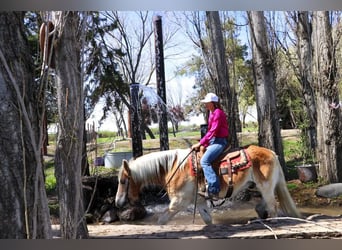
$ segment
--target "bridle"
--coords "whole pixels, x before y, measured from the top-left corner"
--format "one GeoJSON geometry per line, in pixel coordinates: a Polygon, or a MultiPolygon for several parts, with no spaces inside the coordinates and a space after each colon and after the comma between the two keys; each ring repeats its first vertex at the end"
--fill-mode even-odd
{"type": "Polygon", "coordinates": [[[130,178],[132,177],[128,176],[123,180],[120,178],[120,181],[119,181],[121,185],[125,185],[125,193],[126,197],[125,199],[127,202],[126,203],[133,206],[134,204],[131,203],[128,193],[130,182],[130,178]]]}

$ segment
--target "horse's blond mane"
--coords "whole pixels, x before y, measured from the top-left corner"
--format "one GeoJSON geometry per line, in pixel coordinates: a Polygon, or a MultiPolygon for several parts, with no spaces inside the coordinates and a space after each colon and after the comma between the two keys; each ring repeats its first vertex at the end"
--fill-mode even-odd
{"type": "MultiPolygon", "coordinates": [[[[142,156],[134,160],[129,160],[129,165],[131,172],[131,177],[135,182],[140,183],[144,186],[146,185],[160,183],[165,174],[169,172],[174,165],[178,166],[178,165],[184,158],[190,152],[189,149],[176,149],[172,150],[169,150],[150,153],[142,156]]],[[[181,168],[186,161],[183,161],[181,168]]]]}

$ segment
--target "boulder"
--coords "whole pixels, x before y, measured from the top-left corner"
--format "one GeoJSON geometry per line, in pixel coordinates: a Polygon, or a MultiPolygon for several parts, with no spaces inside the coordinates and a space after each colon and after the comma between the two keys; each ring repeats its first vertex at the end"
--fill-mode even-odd
{"type": "Polygon", "coordinates": [[[332,198],[338,197],[338,196],[342,195],[342,183],[332,183],[334,184],[330,184],[323,186],[320,187],[316,190],[315,195],[319,197],[332,198]]]}

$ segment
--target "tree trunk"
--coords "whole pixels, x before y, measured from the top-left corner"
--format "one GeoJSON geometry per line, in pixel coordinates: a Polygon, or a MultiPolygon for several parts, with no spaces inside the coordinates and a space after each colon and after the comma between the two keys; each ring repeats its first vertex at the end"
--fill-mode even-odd
{"type": "Polygon", "coordinates": [[[306,117],[306,121],[304,121],[304,129],[306,133],[308,139],[307,144],[312,151],[314,151],[316,147],[317,143],[316,132],[317,118],[315,98],[313,87],[312,68],[312,48],[311,35],[312,31],[311,24],[309,20],[309,15],[307,11],[299,11],[297,14],[298,17],[296,21],[297,23],[297,28],[296,33],[298,41],[297,42],[297,53],[299,60],[299,78],[302,86],[302,90],[304,101],[304,109],[306,117]]]}
{"type": "Polygon", "coordinates": [[[23,20],[24,12],[0,12],[0,118],[1,122],[0,137],[0,157],[1,161],[0,176],[1,187],[0,192],[0,239],[21,239],[52,238],[52,233],[43,173],[42,150],[42,120],[39,121],[38,116],[39,105],[41,100],[37,100],[38,87],[34,81],[34,65],[24,30],[23,20]]]}
{"type": "Polygon", "coordinates": [[[342,182],[342,125],[341,108],[332,108],[332,103],[339,103],[338,88],[336,78],[336,74],[335,53],[333,45],[329,12],[325,11],[318,11],[313,13],[313,30],[312,37],[314,52],[313,56],[314,60],[313,67],[316,94],[317,112],[317,156],[319,164],[319,174],[326,182],[342,182]]]}
{"type": "Polygon", "coordinates": [[[229,126],[230,133],[229,138],[229,143],[233,148],[239,145],[236,132],[235,111],[235,105],[238,105],[234,101],[234,97],[231,90],[229,83],[229,79],[228,68],[226,61],[225,54],[225,49],[222,31],[221,24],[218,11],[207,11],[206,15],[208,23],[208,28],[210,43],[210,47],[212,52],[211,71],[213,74],[214,87],[216,93],[220,98],[222,106],[226,113],[229,126]]]}
{"type": "Polygon", "coordinates": [[[259,128],[258,135],[259,145],[273,150],[277,153],[285,175],[287,177],[287,171],[284,158],[282,141],[281,137],[279,120],[279,116],[276,105],[275,81],[274,70],[274,60],[273,60],[268,42],[267,29],[263,11],[247,11],[248,16],[251,36],[253,59],[253,68],[255,84],[256,99],[258,119],[259,128]]]}
{"type": "Polygon", "coordinates": [[[55,172],[57,183],[60,212],[61,236],[66,239],[87,238],[88,234],[84,213],[82,186],[82,157],[84,125],[83,86],[81,77],[80,58],[81,45],[79,41],[80,40],[79,33],[80,19],[77,12],[55,12],[54,17],[55,31],[58,38],[55,44],[55,64],[58,106],[58,127],[59,125],[55,157],[55,172]]]}

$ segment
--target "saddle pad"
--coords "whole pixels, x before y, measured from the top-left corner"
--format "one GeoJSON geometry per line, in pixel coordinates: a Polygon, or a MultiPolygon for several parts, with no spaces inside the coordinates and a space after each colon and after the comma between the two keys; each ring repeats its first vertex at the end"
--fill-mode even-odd
{"type": "Polygon", "coordinates": [[[237,171],[246,169],[250,167],[251,167],[252,163],[250,160],[250,156],[248,154],[245,149],[241,149],[239,155],[234,157],[235,158],[226,158],[222,161],[220,163],[220,172],[222,173],[229,172],[222,169],[223,168],[229,168],[231,165],[232,170],[232,173],[237,172],[237,171]]]}

